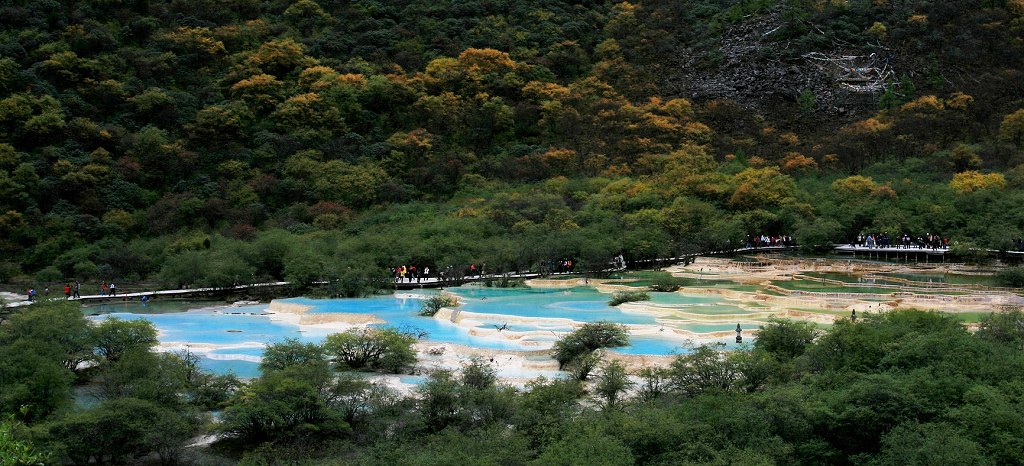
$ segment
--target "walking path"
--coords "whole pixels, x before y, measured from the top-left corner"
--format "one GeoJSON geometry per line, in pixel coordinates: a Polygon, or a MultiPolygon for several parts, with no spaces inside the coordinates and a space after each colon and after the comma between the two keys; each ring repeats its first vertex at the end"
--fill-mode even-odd
{"type": "MultiPolygon", "coordinates": [[[[85,303],[92,302],[110,302],[139,300],[145,297],[180,298],[221,295],[264,289],[290,286],[291,282],[279,281],[218,288],[197,288],[119,293],[115,295],[85,295],[71,300],[85,303]]],[[[529,279],[541,277],[540,273],[530,271],[522,273],[481,275],[442,280],[438,277],[427,277],[416,280],[404,279],[394,282],[395,289],[402,290],[429,288],[442,288],[446,286],[457,286],[465,283],[499,279],[529,279]]],[[[690,261],[699,256],[725,255],[760,252],[778,252],[795,250],[798,246],[766,246],[764,247],[748,247],[731,250],[714,251],[675,257],[634,261],[635,265],[645,265],[661,263],[674,263],[690,261]]],[[[871,248],[859,245],[838,245],[833,248],[836,252],[857,254],[862,253],[872,255],[879,253],[886,254],[925,254],[929,256],[944,256],[949,250],[945,248],[932,249],[928,248],[875,247],[871,248]]],[[[27,300],[9,301],[4,306],[11,307],[23,306],[33,303],[27,300]]],[[[586,272],[560,272],[547,274],[547,276],[565,276],[582,275],[586,272]]],[[[1014,257],[1024,257],[1024,251],[1009,251],[1005,253],[1014,257]]],[[[998,251],[988,251],[993,254],[998,251]]]]}

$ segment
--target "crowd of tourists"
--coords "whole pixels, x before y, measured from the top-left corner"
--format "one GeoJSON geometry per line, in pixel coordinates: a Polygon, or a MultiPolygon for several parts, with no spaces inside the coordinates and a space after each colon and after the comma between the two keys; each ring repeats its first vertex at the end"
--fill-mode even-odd
{"type": "Polygon", "coordinates": [[[430,274],[430,267],[426,266],[421,268],[415,265],[401,265],[390,269],[393,281],[400,283],[408,281],[410,283],[415,282],[419,283],[422,279],[429,278],[430,274]]]}
{"type": "MultiPolygon", "coordinates": [[[[77,299],[81,299],[81,284],[77,279],[73,283],[69,281],[64,284],[63,289],[65,300],[77,299]]],[[[112,282],[108,283],[104,280],[99,287],[99,296],[116,296],[116,285],[112,282]]],[[[29,288],[26,292],[27,300],[31,302],[39,300],[39,292],[34,288],[29,288]]],[[[43,297],[48,299],[50,294],[50,287],[45,287],[43,291],[43,297]]]]}
{"type": "Polygon", "coordinates": [[[763,235],[747,235],[746,248],[757,248],[783,246],[787,247],[797,245],[791,235],[763,235]]]}
{"type": "MultiPolygon", "coordinates": [[[[425,280],[430,281],[432,271],[429,266],[407,265],[401,265],[389,268],[392,279],[395,283],[421,283],[425,280]]],[[[480,278],[486,276],[488,272],[485,263],[473,263],[461,268],[450,266],[436,272],[435,279],[442,282],[464,278],[480,278]]],[[[545,274],[573,273],[578,263],[570,258],[564,258],[560,260],[545,260],[540,263],[540,270],[545,274]]],[[[621,255],[616,258],[616,263],[625,266],[621,255]]],[[[518,269],[515,273],[519,273],[518,269]]]]}
{"type": "Polygon", "coordinates": [[[548,273],[570,273],[574,271],[576,264],[572,259],[563,259],[559,260],[552,260],[544,261],[542,264],[543,269],[548,273]]]}
{"type": "Polygon", "coordinates": [[[907,234],[891,236],[887,233],[871,233],[859,235],[850,246],[870,248],[925,249],[937,250],[942,249],[948,249],[950,240],[939,235],[928,233],[922,236],[912,236],[907,234]]]}

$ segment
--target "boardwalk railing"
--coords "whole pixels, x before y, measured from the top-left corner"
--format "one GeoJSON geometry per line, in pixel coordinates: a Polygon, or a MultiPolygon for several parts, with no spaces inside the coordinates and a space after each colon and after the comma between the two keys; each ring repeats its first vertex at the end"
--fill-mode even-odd
{"type": "MultiPolygon", "coordinates": [[[[87,303],[92,302],[102,302],[140,300],[144,297],[185,298],[200,296],[219,296],[293,286],[290,282],[280,281],[221,287],[191,288],[171,290],[137,291],[112,295],[86,295],[71,300],[87,303]]],[[[625,270],[623,267],[598,271],[564,272],[556,272],[545,274],[533,271],[514,273],[475,275],[442,278],[435,276],[416,279],[404,278],[393,281],[394,289],[403,290],[426,288],[440,288],[472,282],[506,279],[516,280],[538,278],[544,276],[577,276],[598,272],[613,272],[625,270]]],[[[637,268],[663,263],[690,262],[701,256],[730,255],[761,252],[780,252],[796,250],[798,246],[772,246],[750,247],[702,252],[667,258],[637,260],[629,264],[637,268]]],[[[833,245],[833,250],[840,253],[897,254],[909,253],[945,256],[950,250],[946,248],[935,249],[914,247],[908,248],[899,247],[869,248],[862,245],[833,245]]],[[[1024,251],[1009,251],[1004,252],[1012,257],[1024,258],[1024,251]]],[[[32,303],[26,301],[18,301],[11,303],[6,303],[6,307],[15,307],[32,303]]],[[[989,254],[999,254],[999,251],[989,250],[989,254]]]]}

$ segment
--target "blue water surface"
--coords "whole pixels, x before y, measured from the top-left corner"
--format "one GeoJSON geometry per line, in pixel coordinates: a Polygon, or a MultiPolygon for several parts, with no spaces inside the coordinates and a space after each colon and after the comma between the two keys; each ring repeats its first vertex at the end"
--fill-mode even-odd
{"type": "Polygon", "coordinates": [[[200,365],[205,369],[216,374],[222,374],[233,373],[236,377],[243,378],[255,378],[260,376],[259,363],[238,359],[212,359],[200,355],[199,360],[200,365]]]}
{"type": "Polygon", "coordinates": [[[407,297],[411,295],[395,295],[364,298],[336,299],[321,300],[305,298],[293,298],[281,301],[312,306],[310,313],[347,313],[372,314],[387,322],[376,326],[389,326],[416,333],[425,332],[424,340],[452,343],[492,349],[524,349],[519,343],[501,338],[485,338],[471,336],[468,329],[446,320],[418,315],[425,295],[415,298],[407,297]]]}
{"type": "Polygon", "coordinates": [[[265,305],[238,308],[229,308],[226,312],[245,312],[245,314],[229,314],[223,311],[204,309],[185,312],[153,314],[119,313],[105,314],[94,318],[99,319],[114,317],[126,320],[143,319],[152,322],[160,332],[160,341],[168,342],[204,343],[222,345],[263,344],[282,341],[286,338],[296,338],[302,341],[320,341],[331,332],[324,330],[301,331],[297,325],[271,321],[268,317],[260,314],[266,309],[265,305]]]}
{"type": "MultiPolygon", "coordinates": [[[[319,343],[336,330],[309,328],[300,330],[299,326],[270,320],[266,305],[182,310],[209,304],[160,302],[146,306],[139,303],[105,305],[86,308],[85,313],[105,313],[91,318],[145,319],[151,321],[160,332],[160,340],[165,343],[206,344],[228,346],[199,355],[202,366],[216,373],[234,372],[238,377],[254,377],[259,375],[257,359],[261,357],[265,345],[293,338],[303,342],[319,343]]],[[[610,321],[619,323],[657,325],[654,315],[626,312],[608,305],[609,295],[588,287],[565,289],[501,289],[466,286],[447,290],[460,296],[461,310],[492,315],[481,319],[480,328],[492,328],[505,324],[501,316],[567,319],[578,322],[610,321]]],[[[281,301],[310,306],[310,313],[346,313],[371,314],[385,321],[385,325],[422,334],[424,340],[458,344],[475,347],[508,350],[536,349],[505,338],[473,336],[468,329],[445,320],[417,315],[425,298],[437,293],[432,291],[353,299],[326,299],[292,298],[281,301]]],[[[645,336],[633,338],[630,346],[614,350],[628,354],[682,354],[689,350],[680,340],[645,336]]],[[[568,324],[512,322],[509,331],[544,331],[524,339],[548,345],[571,328],[568,324]]],[[[691,296],[675,293],[652,293],[652,302],[660,304],[705,306],[718,301],[717,297],[691,296]]],[[[676,325],[697,332],[734,330],[736,324],[690,323],[676,325]]]]}
{"type": "Polygon", "coordinates": [[[611,296],[586,287],[553,290],[545,289],[496,289],[473,287],[462,287],[449,290],[463,298],[461,309],[471,312],[513,316],[569,319],[579,322],[612,321],[625,324],[655,324],[657,320],[652,315],[628,313],[607,304],[611,296]]]}

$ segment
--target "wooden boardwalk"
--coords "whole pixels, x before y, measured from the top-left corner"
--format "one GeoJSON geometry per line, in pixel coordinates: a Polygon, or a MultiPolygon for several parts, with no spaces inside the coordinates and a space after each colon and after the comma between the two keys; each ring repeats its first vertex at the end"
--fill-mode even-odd
{"type": "MultiPolygon", "coordinates": [[[[85,303],[124,302],[137,301],[143,299],[190,299],[206,297],[215,298],[233,295],[267,292],[292,286],[290,282],[281,281],[216,288],[193,288],[170,290],[136,291],[111,295],[85,295],[71,300],[85,303]]],[[[435,276],[418,279],[405,279],[393,281],[395,290],[404,290],[440,288],[490,280],[517,280],[543,277],[582,276],[589,272],[564,272],[544,274],[536,272],[529,271],[521,273],[468,276],[442,280],[435,276]]],[[[929,262],[944,262],[949,250],[945,248],[905,248],[897,247],[873,248],[851,245],[835,245],[832,250],[838,253],[884,260],[922,260],[929,262]]],[[[796,250],[798,246],[766,246],[707,252],[667,258],[642,260],[631,262],[631,268],[647,268],[661,264],[672,264],[691,261],[700,256],[730,255],[752,253],[776,253],[796,250]]],[[[1024,252],[1012,251],[1004,253],[1008,256],[1019,260],[1024,258],[1024,252]]],[[[6,307],[14,307],[32,304],[27,301],[6,302],[6,307]]],[[[626,269],[610,269],[603,272],[621,271],[626,269]]],[[[989,251],[991,255],[998,251],[989,251]]]]}
{"type": "MultiPolygon", "coordinates": [[[[273,282],[241,285],[221,288],[199,288],[168,290],[119,292],[115,295],[83,295],[79,298],[72,298],[68,300],[84,303],[105,303],[137,301],[145,297],[152,299],[180,299],[202,297],[206,296],[213,297],[230,294],[252,292],[290,286],[289,282],[273,282]]],[[[26,300],[5,304],[9,307],[32,304],[26,300]]],[[[48,300],[61,300],[60,295],[52,296],[48,300]]]]}
{"type": "MultiPolygon", "coordinates": [[[[916,247],[918,246],[906,247],[893,246],[885,247],[870,247],[859,245],[844,244],[833,246],[833,252],[866,257],[870,259],[918,261],[932,262],[936,261],[944,262],[951,249],[947,248],[916,247]]],[[[1021,261],[1024,257],[1024,251],[999,251],[990,249],[985,251],[989,256],[1009,259],[1015,261],[1021,261]]]]}
{"type": "MultiPolygon", "coordinates": [[[[192,299],[206,297],[212,298],[280,289],[292,286],[291,282],[282,281],[222,287],[193,288],[166,290],[120,292],[115,295],[85,295],[70,300],[85,304],[94,303],[109,303],[138,301],[144,299],[192,299]]],[[[436,276],[417,279],[403,279],[392,282],[395,290],[409,290],[451,287],[474,282],[482,282],[490,280],[521,280],[546,277],[581,276],[594,272],[555,272],[546,274],[530,271],[520,273],[465,276],[442,280],[436,276]]],[[[653,260],[643,260],[632,262],[633,266],[646,267],[661,263],[675,263],[691,260],[702,255],[721,255],[757,252],[778,252],[797,249],[792,246],[771,246],[773,247],[748,248],[726,251],[719,251],[653,260]]],[[[4,304],[9,308],[33,304],[28,301],[15,301],[4,304]]],[[[60,299],[59,292],[55,297],[51,294],[50,300],[60,299]]],[[[615,272],[625,269],[610,269],[603,272],[615,272]]]]}

